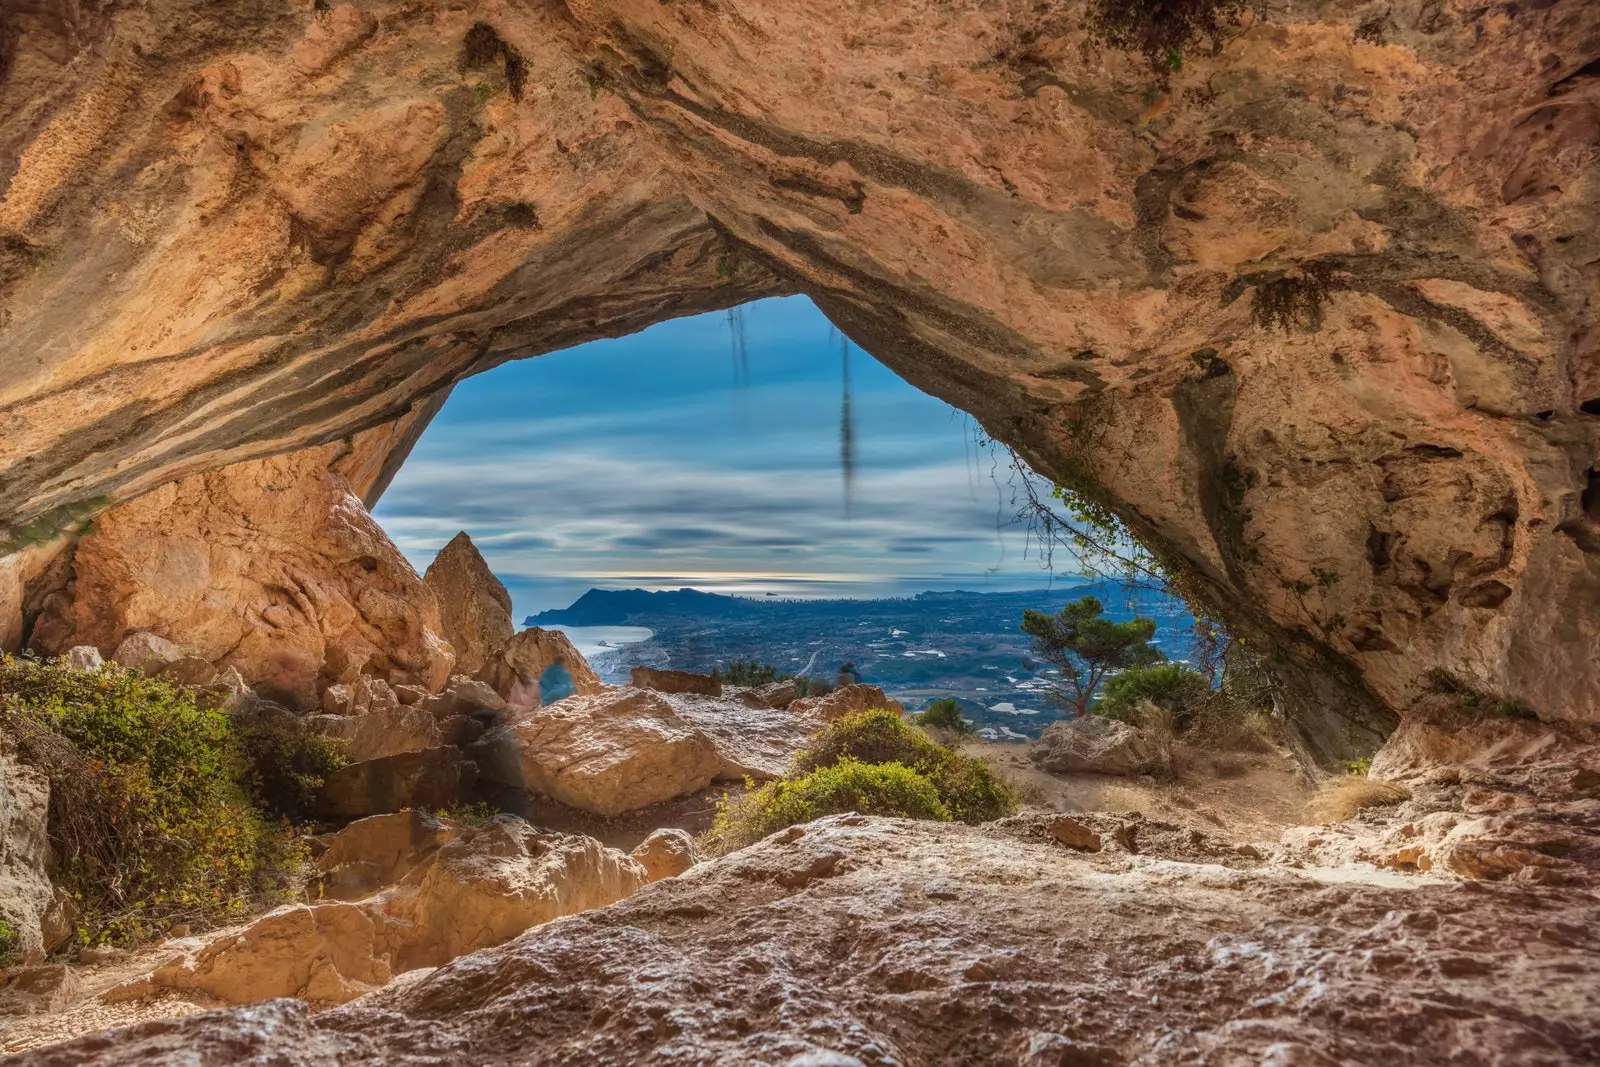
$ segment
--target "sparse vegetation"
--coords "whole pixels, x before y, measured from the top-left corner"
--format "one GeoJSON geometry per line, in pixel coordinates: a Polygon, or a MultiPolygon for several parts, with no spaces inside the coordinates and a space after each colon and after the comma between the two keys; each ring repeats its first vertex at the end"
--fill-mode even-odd
{"type": "Polygon", "coordinates": [[[79,941],[86,944],[147,937],[176,922],[202,924],[288,899],[296,890],[304,857],[286,829],[257,810],[250,797],[251,765],[226,714],[197,705],[193,692],[113,666],[94,672],[74,671],[60,662],[0,657],[0,724],[24,762],[40,768],[51,780],[49,832],[60,865],[54,879],[75,900],[79,941]]]}
{"type": "Polygon", "coordinates": [[[1015,811],[1016,799],[1010,788],[983,763],[935,743],[892,711],[877,709],[857,713],[837,719],[798,753],[790,774],[749,791],[741,797],[723,797],[713,827],[702,842],[710,852],[719,853],[742,847],[786,826],[832,814],[848,812],[976,823],[998,818],[1015,811]]]}
{"type": "Polygon", "coordinates": [[[748,661],[736,660],[725,666],[714,667],[711,672],[712,676],[729,685],[754,687],[790,678],[790,675],[780,675],[776,667],[770,664],[762,663],[752,658],[748,661]]]}
{"type": "Polygon", "coordinates": [[[1343,775],[1331,779],[1322,786],[1308,805],[1307,814],[1313,821],[1325,823],[1338,822],[1353,817],[1365,808],[1391,806],[1409,799],[1411,795],[1410,789],[1399,783],[1376,780],[1362,775],[1343,775]]]}
{"type": "Polygon", "coordinates": [[[1089,29],[1094,38],[1111,47],[1141,55],[1163,82],[1182,67],[1184,55],[1201,39],[1209,37],[1217,48],[1227,27],[1238,25],[1244,12],[1252,6],[1244,0],[1091,0],[1089,11],[1089,29]]]}
{"type": "Polygon", "coordinates": [[[1156,629],[1155,621],[1140,616],[1122,624],[1105,617],[1102,603],[1091,595],[1065,605],[1057,615],[1025,610],[1022,631],[1033,637],[1036,654],[1059,669],[1061,682],[1054,683],[1056,701],[1073,707],[1079,715],[1088,715],[1101,682],[1115,671],[1154,664],[1164,657],[1149,643],[1156,629]]]}
{"type": "Polygon", "coordinates": [[[1538,719],[1537,713],[1523,701],[1490,693],[1460,678],[1444,668],[1436,667],[1425,673],[1422,685],[1426,693],[1453,698],[1463,713],[1474,719],[1538,719]]]}
{"type": "Polygon", "coordinates": [[[493,26],[481,21],[474,24],[464,37],[458,65],[462,72],[481,68],[497,61],[501,61],[508,91],[514,101],[522,100],[528,72],[526,60],[517,49],[503,40],[493,26]]]}
{"type": "Polygon", "coordinates": [[[501,812],[486,802],[472,802],[459,804],[435,810],[432,814],[437,818],[454,822],[463,826],[476,829],[487,825],[501,812]]]}
{"type": "Polygon", "coordinates": [[[960,702],[954,698],[946,697],[932,701],[922,712],[915,716],[913,721],[920,726],[946,730],[961,736],[969,736],[975,733],[975,727],[963,717],[960,702]]]}
{"type": "Polygon", "coordinates": [[[308,818],[328,775],[348,764],[348,740],[306,731],[301,718],[270,706],[243,713],[233,720],[233,730],[246,762],[246,781],[256,805],[296,823],[308,818]]]}
{"type": "Polygon", "coordinates": [[[20,931],[8,920],[0,919],[0,969],[13,966],[22,961],[20,931]]]}
{"type": "Polygon", "coordinates": [[[1313,332],[1323,327],[1324,309],[1336,287],[1333,268],[1326,264],[1311,262],[1269,278],[1255,280],[1251,303],[1251,319],[1264,330],[1279,328],[1288,331],[1296,327],[1313,332]]]}

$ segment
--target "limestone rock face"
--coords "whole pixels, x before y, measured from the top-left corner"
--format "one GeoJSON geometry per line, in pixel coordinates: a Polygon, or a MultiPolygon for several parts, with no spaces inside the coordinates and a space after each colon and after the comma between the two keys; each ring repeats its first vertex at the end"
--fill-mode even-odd
{"type": "Polygon", "coordinates": [[[434,593],[439,605],[444,634],[456,653],[455,669],[469,675],[478,673],[508,644],[514,634],[511,596],[490,570],[468,535],[464,531],[457,534],[438,554],[424,573],[423,580],[434,593]]]}
{"type": "Polygon", "coordinates": [[[393,977],[383,949],[384,920],[367,909],[348,903],[286,906],[257,920],[243,931],[211,941],[193,957],[179,957],[152,973],[155,986],[198,991],[236,1005],[276,997],[296,997],[314,1001],[343,1003],[385,984],[393,977]]]}
{"type": "Polygon", "coordinates": [[[65,658],[68,666],[76,670],[93,671],[101,669],[104,664],[104,660],[98,649],[92,646],[76,646],[65,652],[65,658]]]}
{"type": "Polygon", "coordinates": [[[19,935],[19,948],[25,962],[39,963],[60,939],[52,936],[51,914],[55,906],[55,891],[47,875],[51,851],[48,834],[50,782],[42,772],[17,762],[13,757],[0,751],[0,914],[19,935]]]}
{"type": "Polygon", "coordinates": [[[631,856],[644,867],[649,881],[672,877],[682,873],[700,861],[693,837],[683,830],[674,828],[664,828],[653,831],[631,852],[631,856]]]}
{"type": "Polygon", "coordinates": [[[889,698],[880,687],[868,684],[856,683],[839,687],[820,697],[801,698],[791,703],[788,709],[797,714],[816,716],[828,721],[856,712],[875,709],[891,710],[898,714],[904,714],[904,704],[889,698]]]}
{"type": "Polygon", "coordinates": [[[515,635],[501,652],[495,656],[483,673],[488,682],[513,711],[535,709],[545,702],[542,685],[551,667],[560,667],[576,695],[587,696],[599,693],[604,687],[598,676],[565,635],[559,631],[531,627],[515,635]]]}
{"type": "Polygon", "coordinates": [[[708,675],[684,671],[654,669],[640,666],[631,668],[631,685],[636,688],[647,689],[665,693],[688,693],[712,696],[721,696],[723,691],[720,681],[708,675]]]}
{"type": "Polygon", "coordinates": [[[472,750],[489,779],[531,790],[582,810],[610,817],[684,794],[706,786],[723,770],[724,762],[710,742],[661,695],[648,690],[624,688],[562,700],[489,731],[472,750]]]}
{"type": "Polygon", "coordinates": [[[433,854],[439,847],[460,835],[461,828],[416,807],[398,812],[372,816],[354,821],[332,835],[325,849],[316,859],[321,895],[334,900],[357,900],[393,884],[433,854]]]}
{"type": "MultiPolygon", "coordinates": [[[[369,452],[351,466],[377,486],[432,401],[461,378],[500,362],[767,295],[804,291],[848,334],[912,383],[971,413],[1044,475],[1088,489],[1182,570],[1185,586],[1268,657],[1299,750],[1328,764],[1376,748],[1429,670],[1441,667],[1556,718],[1600,720],[1600,513],[1595,509],[1600,365],[1592,266],[1600,252],[1593,55],[1600,8],[1589,0],[1523,5],[1410,3],[1381,14],[1364,0],[1282,4],[1192,48],[1160,84],[1144,59],[1092,41],[1086,9],[1004,0],[976,9],[821,0],[734,10],[617,0],[485,10],[421,0],[403,15],[282,3],[249,18],[202,0],[171,0],[156,19],[134,4],[57,18],[53,4],[10,5],[0,109],[0,518],[5,548],[30,550],[108,499],[163,510],[174,478],[312,446],[369,452]],[[462,41],[480,18],[538,75],[525,88],[498,65],[462,66],[462,41]]],[[[282,609],[296,678],[320,657],[295,598],[319,599],[294,567],[194,629],[238,639],[241,601],[282,609]]],[[[102,613],[124,629],[120,579],[81,589],[82,612],[50,627],[52,648],[102,613]]],[[[248,541],[259,570],[299,552],[248,541]]],[[[155,557],[181,577],[199,545],[155,557]]],[[[19,607],[15,581],[4,581],[0,609],[19,607]]],[[[245,558],[209,561],[242,574],[245,558]]]]}
{"type": "Polygon", "coordinates": [[[639,861],[584,836],[542,833],[515,816],[499,816],[481,828],[443,834],[414,816],[395,815],[355,823],[330,850],[342,859],[330,871],[348,870],[350,862],[381,865],[416,859],[397,884],[359,903],[331,902],[283,907],[260,918],[240,932],[218,937],[193,954],[176,957],[149,975],[150,989],[196,990],[235,1004],[290,996],[312,1001],[343,1003],[388,982],[395,973],[443,964],[456,957],[509,940],[532,927],[563,916],[612,904],[647,884],[646,868],[639,861]],[[415,847],[436,844],[418,858],[415,847]]]}
{"type": "Polygon", "coordinates": [[[664,694],[666,700],[677,713],[705,737],[723,762],[717,777],[736,780],[749,776],[758,779],[776,778],[786,773],[796,751],[826,726],[826,720],[818,713],[752,707],[745,701],[730,697],[718,698],[687,694],[664,694]]]}
{"type": "Polygon", "coordinates": [[[798,686],[794,680],[774,682],[748,690],[745,695],[764,706],[775,708],[785,708],[799,697],[798,686]]]}
{"type": "Polygon", "coordinates": [[[574,916],[333,1011],[309,1016],[294,1005],[273,1004],[148,1023],[36,1053],[39,1067],[148,1062],[249,1048],[291,1067],[376,1062],[402,1067],[449,1062],[749,1062],[753,1057],[784,1064],[996,1062],[1087,1065],[1171,1061],[1176,1018],[1200,1060],[1257,1064],[1390,1063],[1582,1063],[1594,1045],[1592,932],[1600,916],[1593,894],[1540,885],[1471,893],[1444,881],[1342,880],[1338,887],[1219,848],[1198,864],[1152,833],[1140,850],[1158,863],[1135,863],[1109,838],[1099,853],[1000,828],[838,815],[698,866],[692,876],[656,884],[600,912],[574,916]],[[754,966],[771,1000],[752,999],[745,987],[754,966]],[[1001,999],[1004,1013],[970,1011],[974,997],[1001,999]],[[1445,996],[1451,1009],[1424,1020],[1417,1010],[1445,996]],[[1314,997],[1278,996],[1283,989],[1314,989],[1314,997]],[[511,1019],[537,1019],[537,1028],[509,1027],[511,1019]]]}
{"type": "Polygon", "coordinates": [[[1060,773],[1084,773],[1122,775],[1135,773],[1158,756],[1157,748],[1141,731],[1125,723],[1093,715],[1057,721],[1047,726],[1030,751],[1031,759],[1044,770],[1060,773]]]}
{"type": "Polygon", "coordinates": [[[117,644],[112,656],[113,661],[124,667],[151,675],[159,674],[168,666],[184,658],[181,648],[173,642],[149,631],[137,631],[127,635],[117,644]]]}
{"type": "Polygon", "coordinates": [[[509,940],[527,929],[565,915],[605,906],[633,893],[648,881],[645,867],[635,859],[585,836],[542,833],[514,816],[499,816],[472,834],[446,844],[410,874],[384,899],[384,913],[406,927],[394,943],[393,956],[397,970],[440,965],[460,955],[509,940]]]}
{"type": "Polygon", "coordinates": [[[51,655],[85,643],[110,651],[141,631],[158,631],[185,651],[223,667],[234,667],[262,695],[300,709],[318,706],[322,686],[363,673],[435,689],[446,680],[454,658],[442,632],[433,595],[343,481],[327,469],[327,448],[289,456],[242,463],[181,480],[103,513],[75,548],[70,583],[50,601],[33,630],[32,646],[51,655]]]}
{"type": "Polygon", "coordinates": [[[307,717],[306,724],[308,730],[344,740],[349,743],[345,753],[353,763],[439,747],[443,742],[439,723],[432,714],[422,709],[397,705],[391,708],[374,709],[351,715],[318,715],[307,717]]]}

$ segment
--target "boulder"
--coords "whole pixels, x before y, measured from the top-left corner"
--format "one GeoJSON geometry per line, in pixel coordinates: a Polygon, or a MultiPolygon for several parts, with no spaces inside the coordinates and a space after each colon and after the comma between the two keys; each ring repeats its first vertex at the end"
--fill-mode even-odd
{"type": "Polygon", "coordinates": [[[517,634],[484,670],[483,676],[513,711],[540,707],[545,701],[541,693],[541,681],[552,666],[560,665],[569,679],[577,696],[598,694],[604,687],[598,676],[565,635],[559,631],[530,628],[517,634]]]}
{"type": "Polygon", "coordinates": [[[647,690],[620,687],[593,695],[568,698],[489,731],[471,750],[490,780],[529,789],[579,809],[611,817],[703,788],[721,773],[726,763],[706,737],[674,709],[664,695],[647,690]]]}
{"type": "Polygon", "coordinates": [[[210,685],[217,679],[219,672],[209,661],[193,656],[182,656],[159,669],[159,676],[164,680],[180,686],[201,687],[210,685]]]}
{"type": "Polygon", "coordinates": [[[721,682],[712,676],[684,671],[655,669],[636,665],[631,671],[631,683],[633,687],[667,693],[683,693],[722,696],[723,690],[721,682]]]}
{"type": "Polygon", "coordinates": [[[482,719],[464,715],[457,715],[437,720],[441,743],[463,748],[478,741],[486,731],[487,726],[482,719]]]}
{"type": "Polygon", "coordinates": [[[70,648],[65,655],[66,664],[69,668],[86,671],[97,671],[103,667],[104,661],[99,650],[92,646],[81,645],[70,648]]]}
{"type": "Polygon", "coordinates": [[[662,828],[652,832],[629,854],[643,866],[649,881],[655,881],[681,874],[699,862],[699,856],[692,836],[684,830],[675,828],[662,828]]]}
{"type": "Polygon", "coordinates": [[[348,765],[327,776],[318,808],[324,817],[351,819],[391,812],[414,806],[436,809],[464,802],[478,778],[478,768],[454,746],[441,747],[406,752],[348,765]]]}
{"type": "Polygon", "coordinates": [[[437,818],[422,809],[410,808],[398,812],[373,816],[352,822],[330,837],[316,863],[319,872],[318,891],[323,898],[348,901],[360,899],[396,882],[429,857],[442,845],[461,835],[463,829],[455,823],[437,818]]]}
{"type": "Polygon", "coordinates": [[[138,631],[127,635],[121,640],[112,656],[113,661],[126,668],[139,670],[148,675],[155,675],[168,665],[184,658],[182,650],[174,642],[147,631],[138,631]]]}
{"type": "Polygon", "coordinates": [[[347,756],[354,763],[364,762],[404,753],[436,748],[443,744],[440,728],[434,716],[424,710],[397,705],[350,715],[315,715],[307,718],[306,723],[310,731],[348,740],[347,756]]]}
{"type": "Polygon", "coordinates": [[[565,915],[606,906],[633,893],[649,880],[642,863],[589,837],[541,832],[516,816],[500,815],[472,834],[446,844],[381,898],[384,911],[397,925],[391,944],[396,971],[443,964],[457,956],[509,940],[527,929],[565,915]]]}
{"type": "Polygon", "coordinates": [[[515,632],[511,598],[504,586],[493,574],[465,531],[457,534],[438,554],[423,575],[423,580],[433,591],[438,602],[444,632],[456,655],[456,670],[470,675],[479,672],[509,643],[515,632]]]}
{"type": "Polygon", "coordinates": [[[826,726],[825,720],[819,714],[756,706],[736,697],[713,697],[675,693],[662,695],[676,712],[709,742],[722,762],[717,777],[737,780],[747,776],[762,779],[777,778],[786,772],[796,751],[826,726]]]}
{"type": "Polygon", "coordinates": [[[1062,814],[1052,819],[1048,826],[1048,830],[1057,842],[1072,849],[1097,853],[1102,847],[1102,840],[1096,832],[1078,820],[1062,814]]]}
{"type": "Polygon", "coordinates": [[[774,708],[787,708],[791,703],[799,698],[798,684],[792,679],[776,681],[748,690],[745,695],[764,706],[774,708]]]}
{"type": "Polygon", "coordinates": [[[325,714],[342,716],[351,714],[353,707],[354,695],[352,686],[342,683],[337,683],[329,686],[323,691],[321,698],[321,705],[325,714]]]}
{"type": "Polygon", "coordinates": [[[277,997],[296,997],[311,1001],[344,1003],[387,983],[392,975],[382,940],[386,924],[381,912],[352,903],[326,903],[314,905],[289,905],[267,914],[239,932],[209,942],[193,956],[179,956],[158,968],[150,975],[154,986],[183,990],[193,990],[232,1003],[247,1003],[277,997]]]}
{"type": "Polygon", "coordinates": [[[50,782],[44,773],[0,753],[0,914],[18,933],[18,946],[23,962],[38,963],[62,938],[54,888],[46,873],[51,855],[48,833],[50,782]]]}
{"type": "Polygon", "coordinates": [[[491,718],[509,709],[507,703],[488,683],[461,675],[451,676],[447,686],[437,693],[424,698],[419,705],[441,719],[462,715],[478,715],[491,718]]]}
{"type": "MultiPolygon", "coordinates": [[[[612,904],[646,884],[649,876],[640,861],[584,836],[542,833],[515,816],[502,815],[477,830],[465,829],[418,859],[397,884],[361,902],[328,902],[279,908],[237,932],[217,937],[196,952],[175,957],[147,976],[113,990],[108,999],[133,999],[169,989],[194,990],[235,1004],[275,997],[298,997],[309,1001],[343,1003],[388,982],[394,973],[443,964],[458,956],[505,942],[534,926],[559,917],[612,904]]],[[[398,816],[379,827],[360,830],[350,838],[350,854],[372,856],[371,863],[402,862],[417,853],[408,847],[438,834],[421,821],[401,822],[398,816]]]]}
{"type": "Polygon", "coordinates": [[[78,996],[82,985],[73,969],[63,964],[49,964],[27,967],[11,973],[0,986],[0,1018],[47,1014],[58,1012],[70,1005],[78,996]]]}
{"type": "Polygon", "coordinates": [[[890,699],[879,686],[857,683],[841,686],[822,696],[798,699],[789,705],[789,710],[796,713],[817,715],[828,721],[856,712],[875,709],[887,709],[903,715],[905,709],[900,702],[890,699]]]}
{"type": "Polygon", "coordinates": [[[1129,775],[1137,772],[1160,757],[1159,748],[1151,738],[1129,724],[1093,715],[1058,721],[1047,726],[1030,752],[1032,760],[1044,770],[1059,773],[1091,773],[1111,775],[1129,775]]]}
{"type": "MultiPolygon", "coordinates": [[[[29,638],[34,649],[53,655],[79,644],[108,648],[153,629],[194,655],[218,666],[234,666],[261,695],[300,711],[318,706],[321,689],[330,681],[351,681],[357,672],[436,689],[448,677],[454,657],[443,635],[434,595],[330,464],[342,446],[333,444],[236,464],[178,479],[102,511],[73,551],[71,581],[46,601],[29,638]]],[[[165,663],[180,657],[174,648],[143,639],[138,666],[153,656],[165,663]]]]}
{"type": "Polygon", "coordinates": [[[397,684],[392,687],[396,697],[400,704],[408,706],[415,706],[420,704],[431,695],[429,691],[423,687],[414,685],[397,684]]]}

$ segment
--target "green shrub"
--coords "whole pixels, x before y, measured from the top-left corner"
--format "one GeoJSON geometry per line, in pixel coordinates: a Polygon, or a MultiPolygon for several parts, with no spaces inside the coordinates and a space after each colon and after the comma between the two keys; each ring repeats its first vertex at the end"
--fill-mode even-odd
{"type": "Polygon", "coordinates": [[[256,805],[295,823],[309,818],[327,777],[348,763],[349,740],[307,731],[301,718],[270,705],[239,714],[232,723],[248,768],[246,780],[256,805]]]}
{"type": "Polygon", "coordinates": [[[909,768],[931,782],[952,818],[969,823],[988,821],[1011,813],[1017,804],[1011,791],[983,762],[936,743],[892,711],[876,709],[846,715],[830,723],[825,730],[801,749],[794,761],[792,775],[804,775],[849,759],[872,765],[896,763],[909,768]]]}
{"type": "Polygon", "coordinates": [[[746,846],[778,830],[828,815],[849,812],[950,822],[952,817],[933,782],[900,763],[871,764],[845,757],[834,764],[772,781],[737,798],[723,797],[706,843],[712,852],[723,852],[746,846]]]}
{"type": "Polygon", "coordinates": [[[737,660],[725,666],[712,668],[711,675],[729,685],[754,687],[767,684],[789,677],[780,674],[774,665],[759,662],[753,658],[747,661],[737,660]]]}
{"type": "Polygon", "coordinates": [[[1177,663],[1160,663],[1152,666],[1129,668],[1103,682],[1100,695],[1092,710],[1097,715],[1139,725],[1139,707],[1142,701],[1149,701],[1172,712],[1178,732],[1187,729],[1213,694],[1208,678],[1200,673],[1177,663]]]}
{"type": "Polygon", "coordinates": [[[62,663],[0,657],[0,726],[15,740],[20,758],[46,772],[52,785],[48,828],[60,867],[54,879],[77,902],[79,939],[85,943],[145,937],[178,922],[203,924],[291,898],[297,888],[303,857],[286,828],[265,817],[250,801],[249,764],[226,714],[197,705],[192,691],[112,666],[96,672],[73,671],[62,663]]]}
{"type": "Polygon", "coordinates": [[[0,970],[22,962],[21,945],[21,937],[17,928],[8,920],[0,919],[0,970]]]}
{"type": "Polygon", "coordinates": [[[915,716],[913,721],[920,726],[948,730],[960,735],[968,736],[975,733],[975,727],[963,717],[961,705],[957,699],[947,697],[934,700],[919,714],[915,716]]]}

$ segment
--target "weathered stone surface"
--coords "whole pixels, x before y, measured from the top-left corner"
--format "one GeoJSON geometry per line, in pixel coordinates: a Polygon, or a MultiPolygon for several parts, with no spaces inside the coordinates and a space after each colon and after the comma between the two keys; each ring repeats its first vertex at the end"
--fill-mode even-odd
{"type": "Polygon", "coordinates": [[[53,1013],[65,1007],[76,997],[81,986],[80,980],[70,967],[60,964],[49,964],[21,968],[0,980],[0,1018],[53,1013]]]}
{"type": "Polygon", "coordinates": [[[663,693],[696,694],[711,696],[721,696],[723,691],[720,681],[708,675],[684,671],[655,669],[647,667],[637,666],[631,669],[631,685],[636,688],[648,689],[663,693]]]}
{"type": "Polygon", "coordinates": [[[737,780],[747,776],[759,779],[777,778],[786,772],[796,751],[810,738],[822,730],[827,723],[820,714],[750,706],[745,701],[732,697],[717,698],[690,694],[663,694],[664,698],[681,717],[705,737],[723,763],[717,777],[737,780]]]}
{"type": "Polygon", "coordinates": [[[621,687],[589,696],[572,697],[528,713],[509,724],[492,729],[470,750],[488,779],[531,790],[585,811],[610,817],[703,788],[723,772],[725,762],[705,736],[660,693],[621,687]]]}
{"type": "Polygon", "coordinates": [[[792,680],[774,682],[748,690],[746,695],[765,706],[775,708],[786,708],[799,697],[798,685],[792,680]]]}
{"type": "Polygon", "coordinates": [[[182,656],[160,668],[159,675],[163,679],[182,686],[203,687],[213,684],[217,679],[219,672],[209,661],[194,656],[182,656]]]}
{"type": "Polygon", "coordinates": [[[506,702],[485,682],[458,675],[451,677],[448,685],[442,690],[424,699],[419,705],[441,719],[463,715],[477,715],[494,716],[509,710],[506,702]]]}
{"type": "Polygon", "coordinates": [[[51,852],[48,833],[50,782],[42,772],[17,762],[12,756],[0,751],[0,916],[12,925],[19,938],[18,946],[24,962],[35,963],[43,960],[47,951],[56,946],[49,934],[56,893],[47,875],[51,852]]]}
{"type": "Polygon", "coordinates": [[[515,635],[483,672],[485,679],[513,711],[537,708],[544,702],[541,692],[541,679],[552,666],[560,665],[570,677],[576,696],[588,696],[602,692],[604,685],[584,658],[561,631],[530,628],[515,635]]]}
{"type": "Polygon", "coordinates": [[[652,832],[629,854],[644,867],[649,881],[654,881],[679,875],[699,862],[699,856],[692,836],[682,829],[664,828],[652,832]]]}
{"type": "Polygon", "coordinates": [[[1157,747],[1140,731],[1128,724],[1094,715],[1058,721],[1047,726],[1038,741],[1031,746],[1030,758],[1044,770],[1059,773],[1088,773],[1114,775],[1133,774],[1144,768],[1158,756],[1157,747]]]}
{"type": "Polygon", "coordinates": [[[441,636],[434,597],[340,477],[326,470],[327,449],[236,465],[182,480],[104,513],[76,547],[68,589],[53,599],[33,630],[32,645],[49,653],[80,643],[112,648],[130,632],[158,628],[193,655],[222,666],[234,666],[262,695],[298,708],[317,707],[321,685],[363,672],[436,687],[448,676],[453,656],[441,636]]]}
{"type": "Polygon", "coordinates": [[[384,897],[383,909],[404,931],[397,931],[392,950],[397,970],[440,965],[455,957],[509,940],[531,927],[562,916],[608,905],[633,893],[647,882],[645,867],[631,857],[585,836],[542,833],[517,817],[501,815],[473,833],[446,844],[384,897]]]}
{"type": "Polygon", "coordinates": [[[352,762],[370,761],[389,756],[439,747],[444,743],[438,722],[432,714],[422,709],[397,705],[391,708],[373,709],[349,715],[318,715],[307,717],[307,728],[314,732],[344,739],[348,742],[347,755],[352,762]]]}
{"type": "Polygon", "coordinates": [[[333,900],[357,900],[395,883],[430,856],[441,846],[461,834],[460,826],[437,818],[422,809],[411,808],[398,812],[368,817],[351,823],[332,836],[316,862],[320,877],[317,884],[321,895],[333,900]]]}
{"type": "Polygon", "coordinates": [[[343,1003],[387,983],[393,975],[383,949],[384,919],[370,910],[349,902],[311,905],[289,905],[260,918],[238,934],[226,935],[209,943],[193,957],[180,956],[154,971],[151,978],[157,987],[199,991],[230,1003],[247,1003],[277,997],[296,997],[310,1001],[343,1003]]]}
{"type": "Polygon", "coordinates": [[[68,666],[76,670],[93,671],[100,670],[105,663],[99,650],[92,646],[75,646],[67,651],[64,657],[68,666]]]}
{"type": "Polygon", "coordinates": [[[495,577],[465,531],[457,534],[438,554],[424,573],[423,580],[433,591],[438,601],[444,633],[456,655],[456,670],[471,675],[481,671],[509,642],[516,631],[511,617],[512,601],[503,584],[495,577]]]}
{"type": "Polygon", "coordinates": [[[137,631],[127,635],[118,643],[112,656],[113,661],[126,668],[141,671],[148,675],[156,675],[168,666],[184,658],[183,650],[175,643],[149,631],[137,631]]]}
{"type": "Polygon", "coordinates": [[[842,816],[819,821],[700,866],[689,877],[664,881],[602,911],[572,917],[311,1019],[274,1004],[143,1025],[32,1054],[29,1067],[140,1062],[240,1047],[289,1067],[372,1061],[402,1067],[443,1062],[797,1063],[1157,1063],[1181,1056],[1202,1063],[1562,1064],[1589,1061],[1600,1035],[1593,1008],[1592,958],[1600,908],[1591,894],[1542,885],[1470,893],[1440,880],[1348,871],[1336,887],[1220,849],[1199,864],[1150,840],[1148,861],[1133,863],[1118,849],[1086,854],[1000,828],[842,816]],[[771,1000],[748,995],[753,970],[771,1000]],[[974,1002],[1004,1004],[1004,1012],[972,1011],[974,1002]],[[511,1019],[537,1019],[537,1028],[510,1027],[511,1019]]]}
{"type": "Polygon", "coordinates": [[[1049,823],[1049,830],[1056,841],[1068,847],[1090,852],[1098,852],[1103,844],[1098,834],[1078,820],[1065,816],[1056,816],[1049,823]]]}
{"type": "Polygon", "coordinates": [[[327,777],[320,801],[321,810],[327,817],[351,819],[397,811],[413,806],[431,809],[448,807],[466,800],[478,775],[478,769],[471,761],[463,759],[461,750],[450,745],[416,751],[410,751],[352,764],[335,771],[327,777]]]}
{"type": "Polygon", "coordinates": [[[888,698],[880,687],[867,684],[856,683],[839,687],[822,696],[797,699],[789,705],[789,710],[796,714],[816,716],[828,721],[856,712],[875,709],[891,710],[898,714],[904,714],[904,707],[900,702],[888,698]]]}

